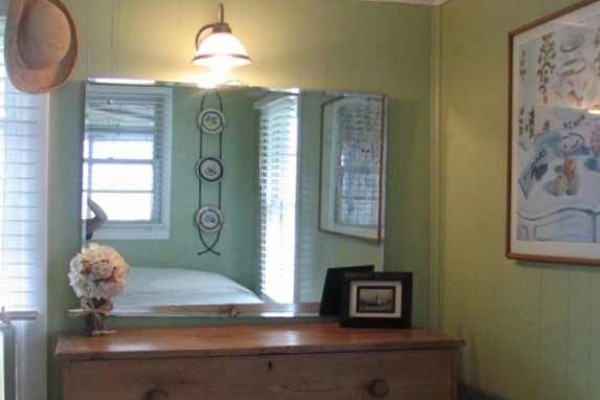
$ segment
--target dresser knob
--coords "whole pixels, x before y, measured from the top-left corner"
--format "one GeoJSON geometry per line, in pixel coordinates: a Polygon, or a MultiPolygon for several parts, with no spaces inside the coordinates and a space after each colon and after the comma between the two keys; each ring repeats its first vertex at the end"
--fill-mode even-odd
{"type": "Polygon", "coordinates": [[[148,393],[147,400],[168,400],[168,394],[164,390],[158,389],[153,389],[148,393]]]}
{"type": "Polygon", "coordinates": [[[389,393],[390,389],[388,384],[385,380],[381,379],[375,379],[368,384],[368,390],[369,394],[375,398],[380,399],[386,397],[389,393]]]}

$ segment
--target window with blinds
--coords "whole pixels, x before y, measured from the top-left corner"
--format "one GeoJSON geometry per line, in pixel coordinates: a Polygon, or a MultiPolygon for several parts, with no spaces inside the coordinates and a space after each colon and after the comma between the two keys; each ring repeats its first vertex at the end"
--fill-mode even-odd
{"type": "Polygon", "coordinates": [[[261,294],[267,298],[279,303],[290,303],[294,301],[295,285],[296,202],[298,149],[298,100],[296,96],[286,96],[269,101],[264,101],[260,106],[260,145],[259,166],[260,170],[261,234],[260,258],[261,268],[261,294]]]}
{"type": "Polygon", "coordinates": [[[47,95],[31,95],[17,91],[8,80],[4,59],[4,32],[6,21],[5,14],[8,1],[0,0],[0,103],[0,305],[12,318],[11,326],[2,326],[2,373],[0,379],[1,390],[6,394],[7,398],[20,400],[44,398],[46,394],[46,245],[46,187],[47,118],[48,108],[47,95]],[[14,332],[13,339],[7,341],[8,331],[14,332]],[[14,358],[6,355],[14,351],[14,358]]]}
{"type": "MultiPolygon", "coordinates": [[[[123,89],[113,85],[88,84],[86,91],[86,106],[83,175],[83,205],[90,199],[100,206],[109,219],[94,235],[94,239],[165,239],[169,237],[170,159],[172,104],[172,88],[143,86],[123,89]]],[[[93,217],[92,213],[84,207],[83,219],[93,217]]]]}

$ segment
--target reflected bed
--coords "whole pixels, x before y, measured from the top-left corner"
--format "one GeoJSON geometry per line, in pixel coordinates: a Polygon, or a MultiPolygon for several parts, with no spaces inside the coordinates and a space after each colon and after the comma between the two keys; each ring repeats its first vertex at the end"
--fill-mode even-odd
{"type": "Polygon", "coordinates": [[[116,308],[127,307],[183,306],[198,305],[251,304],[260,304],[264,303],[255,293],[221,274],[196,270],[172,268],[159,268],[131,267],[127,287],[123,293],[114,299],[116,308]]]}

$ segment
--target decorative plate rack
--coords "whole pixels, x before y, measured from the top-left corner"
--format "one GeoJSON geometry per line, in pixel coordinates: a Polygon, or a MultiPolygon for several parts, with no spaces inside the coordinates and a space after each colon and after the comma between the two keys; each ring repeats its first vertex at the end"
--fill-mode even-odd
{"type": "Polygon", "coordinates": [[[196,254],[200,256],[211,252],[219,257],[220,253],[215,249],[219,241],[223,227],[224,219],[222,211],[222,181],[224,173],[224,166],[222,161],[223,147],[223,133],[226,122],[221,95],[216,92],[207,92],[201,97],[200,108],[197,117],[197,127],[199,134],[199,159],[195,166],[195,173],[198,178],[198,209],[195,214],[194,223],[197,229],[200,242],[204,248],[196,254]],[[217,189],[217,204],[210,204],[205,201],[209,189],[217,189]],[[207,105],[207,97],[214,97],[217,107],[207,105]],[[214,137],[218,138],[215,143],[214,137]]]}

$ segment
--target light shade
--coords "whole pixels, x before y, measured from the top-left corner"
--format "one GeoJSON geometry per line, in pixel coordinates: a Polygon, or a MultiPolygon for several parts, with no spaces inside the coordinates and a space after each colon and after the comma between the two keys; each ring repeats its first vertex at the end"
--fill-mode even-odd
{"type": "Polygon", "coordinates": [[[191,62],[195,65],[199,65],[209,67],[216,70],[225,69],[225,70],[249,64],[251,62],[247,52],[244,46],[238,38],[229,32],[215,32],[208,36],[199,43],[195,56],[191,62]]]}
{"type": "Polygon", "coordinates": [[[202,27],[197,34],[195,42],[196,46],[196,53],[192,61],[194,65],[206,66],[217,72],[225,72],[232,68],[249,64],[251,61],[243,44],[237,37],[233,35],[230,27],[224,20],[224,7],[221,2],[218,9],[218,22],[202,27]]]}
{"type": "Polygon", "coordinates": [[[594,115],[600,115],[600,104],[593,104],[587,111],[588,113],[594,115]]]}

